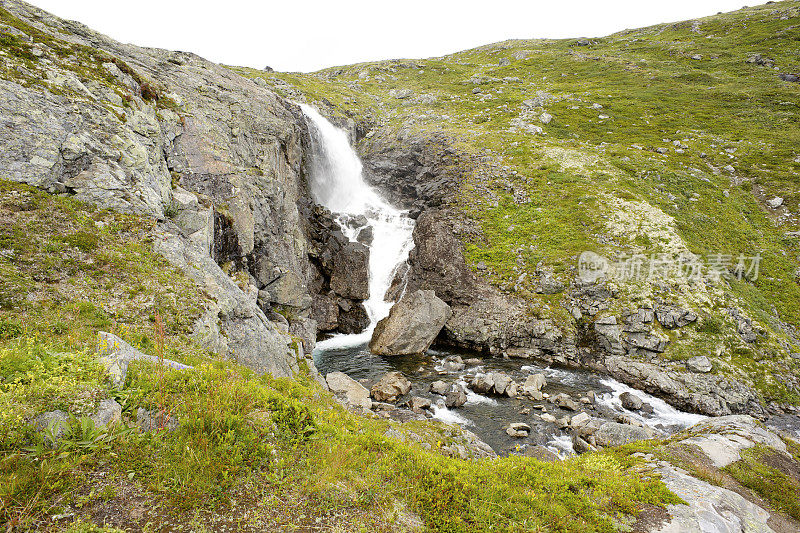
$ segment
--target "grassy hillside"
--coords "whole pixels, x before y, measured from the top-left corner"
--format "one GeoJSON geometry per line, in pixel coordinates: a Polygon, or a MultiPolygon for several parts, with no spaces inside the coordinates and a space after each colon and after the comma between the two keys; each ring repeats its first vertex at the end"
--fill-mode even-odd
{"type": "Polygon", "coordinates": [[[232,529],[236,531],[318,529],[385,531],[428,529],[443,531],[503,530],[612,531],[616,524],[633,521],[638,510],[677,501],[635,458],[599,453],[552,464],[522,457],[466,462],[454,456],[470,452],[459,429],[426,422],[404,424],[349,414],[305,374],[294,380],[276,380],[219,359],[199,348],[188,333],[206,297],[182,274],[151,252],[152,220],[107,211],[15,183],[0,181],[0,271],[4,280],[0,287],[0,526],[11,531],[113,531],[97,525],[147,531],[167,527],[198,531],[232,529]],[[110,386],[96,356],[97,332],[113,331],[145,352],[193,364],[195,369],[176,371],[141,362],[132,365],[124,388],[110,386]],[[103,399],[113,398],[123,406],[123,423],[107,428],[94,427],[89,418],[103,399]],[[53,446],[55,426],[38,432],[31,423],[39,414],[59,409],[72,415],[65,435],[53,446]],[[156,432],[140,432],[134,425],[140,407],[179,421],[174,431],[160,421],[156,432]]]}
{"type": "Polygon", "coordinates": [[[740,255],[761,257],[758,276],[717,280],[713,274],[693,282],[670,275],[650,283],[618,281],[619,309],[662,298],[691,306],[707,319],[679,332],[660,332],[673,340],[664,358],[678,361],[699,353],[719,356],[721,370],[754,382],[767,398],[797,402],[799,397],[770,376],[775,370],[796,376],[797,329],[800,324],[797,216],[800,205],[800,84],[781,80],[779,74],[800,72],[800,1],[785,1],[691,21],[628,31],[582,43],[576,40],[507,41],[439,58],[389,61],[334,68],[308,75],[235,69],[248,76],[263,78],[283,95],[317,102],[324,108],[372,127],[378,134],[361,142],[366,153],[377,137],[390,138],[393,132],[445,132],[465,155],[490,155],[493,164],[473,171],[461,182],[456,208],[479,223],[483,235],[464,244],[471,264],[486,263],[490,277],[499,286],[529,298],[544,315],[564,322],[566,298],[536,296],[531,283],[546,269],[567,283],[574,277],[578,254],[589,249],[614,260],[637,254],[666,254],[673,259],[692,252],[707,265],[733,271],[740,255]],[[727,308],[739,307],[767,332],[754,345],[741,342],[727,308]],[[775,210],[764,203],[778,195],[785,205],[775,210]]]}

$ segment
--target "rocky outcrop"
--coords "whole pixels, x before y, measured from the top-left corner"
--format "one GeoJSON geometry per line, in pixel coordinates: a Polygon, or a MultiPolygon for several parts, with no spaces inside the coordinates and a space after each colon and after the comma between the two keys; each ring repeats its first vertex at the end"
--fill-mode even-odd
{"type": "Polygon", "coordinates": [[[358,333],[368,326],[369,320],[362,301],[369,297],[369,249],[364,243],[352,242],[343,234],[336,216],[322,206],[308,203],[301,206],[301,213],[305,220],[304,230],[309,242],[309,257],[310,267],[308,272],[307,285],[312,295],[312,307],[311,316],[316,322],[319,332],[358,333]]]}
{"type": "Polygon", "coordinates": [[[108,375],[110,382],[117,387],[121,387],[125,384],[128,367],[131,362],[143,360],[156,364],[161,364],[173,369],[192,369],[190,366],[166,359],[162,359],[144,354],[117,336],[106,332],[100,332],[98,336],[97,354],[108,375]]]}
{"type": "Polygon", "coordinates": [[[405,295],[392,307],[390,314],[376,325],[370,344],[370,350],[377,354],[384,355],[405,355],[425,353],[452,314],[448,305],[436,296],[433,291],[425,291],[419,290],[405,295]]]}
{"type": "Polygon", "coordinates": [[[370,398],[370,393],[365,387],[342,372],[333,372],[326,375],[326,381],[330,391],[334,393],[335,397],[347,406],[364,410],[369,410],[372,406],[372,402],[370,398]]]}
{"type": "Polygon", "coordinates": [[[710,374],[700,374],[675,370],[652,363],[635,360],[625,356],[610,356],[604,358],[603,365],[614,378],[631,386],[657,396],[669,399],[672,404],[684,410],[715,416],[728,415],[732,413],[750,412],[756,414],[767,415],[761,404],[759,396],[752,389],[733,379],[710,374]]]}
{"type": "Polygon", "coordinates": [[[75,22],[62,20],[18,0],[7,0],[3,7],[20,20],[22,47],[34,41],[38,51],[24,66],[8,68],[0,79],[0,142],[4,147],[0,159],[5,178],[23,182],[57,193],[65,193],[105,208],[147,216],[161,221],[154,235],[156,248],[201,284],[216,304],[208,309],[196,331],[207,347],[259,370],[289,376],[297,367],[297,356],[312,349],[315,335],[308,287],[308,253],[296,202],[304,196],[303,147],[306,126],[298,108],[248,79],[190,53],[148,49],[118,43],[75,22]],[[304,337],[300,348],[281,325],[285,319],[294,333],[304,337]],[[285,318],[273,322],[267,318],[277,312],[285,318]]]}

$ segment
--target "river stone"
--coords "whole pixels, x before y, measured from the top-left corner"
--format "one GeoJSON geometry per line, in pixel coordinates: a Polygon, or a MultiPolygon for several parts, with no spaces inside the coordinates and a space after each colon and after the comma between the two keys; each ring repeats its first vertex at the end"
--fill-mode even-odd
{"type": "Polygon", "coordinates": [[[329,388],[337,397],[341,397],[347,405],[360,408],[367,410],[372,407],[372,403],[369,392],[365,387],[342,372],[332,372],[327,374],[326,379],[329,388]]]}
{"type": "Polygon", "coordinates": [[[506,430],[506,432],[509,436],[517,438],[524,438],[528,436],[531,428],[528,424],[519,422],[509,424],[509,426],[506,430]]]}
{"type": "Polygon", "coordinates": [[[687,369],[693,372],[700,373],[707,373],[712,371],[713,367],[711,362],[708,357],[704,356],[695,356],[686,361],[685,365],[687,369]]]}
{"type": "Polygon", "coordinates": [[[430,388],[430,392],[441,395],[443,396],[447,394],[449,388],[449,384],[442,380],[438,380],[431,383],[430,388]]]}
{"type": "Polygon", "coordinates": [[[620,396],[620,400],[623,408],[629,410],[635,411],[641,409],[643,405],[643,401],[637,396],[629,392],[623,392],[620,396]]]}
{"type": "Polygon", "coordinates": [[[581,412],[571,418],[570,423],[570,427],[577,428],[587,424],[592,418],[585,412],[581,412]]]}
{"type": "Polygon", "coordinates": [[[415,396],[408,402],[408,406],[412,411],[417,412],[423,412],[423,411],[431,408],[431,403],[430,399],[415,396]]]}
{"type": "Polygon", "coordinates": [[[547,384],[545,376],[542,374],[534,374],[527,377],[525,381],[522,385],[522,393],[529,396],[533,396],[540,391],[547,384]]]}
{"type": "Polygon", "coordinates": [[[650,439],[654,436],[653,431],[646,428],[612,422],[606,422],[593,434],[598,445],[606,447],[615,446],[619,446],[633,442],[650,439]]]}
{"type": "Polygon", "coordinates": [[[486,394],[493,390],[494,382],[491,374],[477,374],[472,380],[469,384],[469,388],[470,388],[475,392],[481,394],[486,394]]]}
{"type": "Polygon", "coordinates": [[[428,349],[452,314],[450,307],[435,295],[434,291],[426,290],[419,290],[402,296],[399,302],[392,307],[389,316],[379,321],[375,328],[369,347],[372,352],[379,355],[408,355],[424,353],[428,349]]]}
{"type": "Polygon", "coordinates": [[[380,402],[395,402],[399,397],[408,393],[411,389],[411,382],[407,379],[399,372],[388,372],[376,383],[371,387],[370,392],[373,399],[380,402]]]}
{"type": "Polygon", "coordinates": [[[461,407],[466,403],[467,399],[465,391],[463,387],[459,384],[455,383],[450,388],[446,395],[445,399],[445,403],[446,407],[451,408],[461,407]]]}
{"type": "Polygon", "coordinates": [[[558,406],[562,408],[570,410],[575,411],[579,410],[579,404],[567,394],[561,393],[552,398],[552,402],[558,406]]]}

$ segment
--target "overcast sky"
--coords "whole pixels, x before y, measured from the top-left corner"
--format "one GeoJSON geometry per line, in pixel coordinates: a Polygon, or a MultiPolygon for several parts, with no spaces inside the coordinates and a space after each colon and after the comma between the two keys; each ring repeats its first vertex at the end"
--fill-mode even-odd
{"type": "Polygon", "coordinates": [[[131,3],[108,0],[28,0],[62,18],[75,19],[118,40],[141,45],[194,52],[215,62],[261,68],[267,65],[282,71],[312,71],[327,67],[380,59],[432,57],[511,38],[551,38],[603,36],[620,30],[700,17],[741,8],[746,0],[516,0],[392,0],[338,0],[319,1],[297,0],[234,0],[207,2],[200,0],[137,0],[131,3]]]}

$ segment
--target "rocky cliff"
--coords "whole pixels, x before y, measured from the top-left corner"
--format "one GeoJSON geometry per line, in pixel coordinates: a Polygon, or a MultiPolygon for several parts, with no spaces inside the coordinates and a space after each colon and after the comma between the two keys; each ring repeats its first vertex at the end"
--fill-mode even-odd
{"type": "Polygon", "coordinates": [[[0,133],[2,178],[31,184],[57,194],[67,194],[98,206],[157,219],[154,248],[196,281],[213,300],[194,330],[204,345],[260,371],[289,376],[297,369],[297,359],[312,349],[317,329],[311,317],[311,299],[306,282],[309,277],[308,247],[298,211],[298,200],[304,197],[303,164],[305,125],[300,109],[259,84],[190,53],[164,51],[120,44],[77,23],[61,20],[22,2],[2,1],[0,32],[4,45],[0,61],[0,133]]]}

